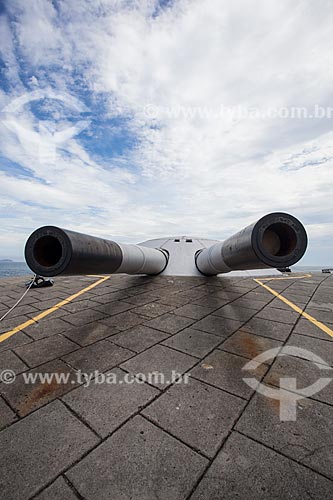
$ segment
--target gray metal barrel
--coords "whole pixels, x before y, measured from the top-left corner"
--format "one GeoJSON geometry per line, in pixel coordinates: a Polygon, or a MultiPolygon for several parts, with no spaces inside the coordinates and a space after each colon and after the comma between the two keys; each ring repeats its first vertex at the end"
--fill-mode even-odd
{"type": "Polygon", "coordinates": [[[149,248],[132,244],[121,244],[111,241],[52,226],[45,226],[34,231],[28,239],[25,248],[25,256],[28,267],[37,274],[48,277],[60,275],[105,274],[121,273],[134,274],[148,274],[153,275],[158,274],[164,270],[168,262],[168,254],[160,249],[149,248]]]}
{"type": "Polygon", "coordinates": [[[307,237],[305,229],[299,220],[289,214],[277,212],[266,215],[254,223],[222,242],[217,243],[205,249],[198,251],[195,258],[197,268],[203,275],[215,275],[235,270],[249,270],[267,268],[279,268],[288,267],[299,261],[304,254],[307,247],[307,237]]]}

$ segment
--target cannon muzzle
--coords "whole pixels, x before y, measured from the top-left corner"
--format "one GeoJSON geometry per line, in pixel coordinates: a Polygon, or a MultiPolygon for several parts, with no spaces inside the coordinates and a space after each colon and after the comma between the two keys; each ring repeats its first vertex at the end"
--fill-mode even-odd
{"type": "Polygon", "coordinates": [[[199,250],[196,254],[195,259],[197,269],[204,275],[215,275],[236,270],[249,270],[267,268],[281,268],[288,267],[299,261],[304,254],[307,247],[307,237],[304,227],[297,218],[285,213],[270,213],[229,238],[223,242],[219,242],[207,248],[199,250]]]}
{"type": "Polygon", "coordinates": [[[60,275],[105,274],[119,273],[138,274],[158,274],[164,270],[168,262],[168,253],[160,249],[151,248],[130,244],[121,244],[111,241],[52,226],[45,226],[34,231],[28,239],[25,248],[25,256],[27,264],[36,274],[48,277],[60,275]]]}

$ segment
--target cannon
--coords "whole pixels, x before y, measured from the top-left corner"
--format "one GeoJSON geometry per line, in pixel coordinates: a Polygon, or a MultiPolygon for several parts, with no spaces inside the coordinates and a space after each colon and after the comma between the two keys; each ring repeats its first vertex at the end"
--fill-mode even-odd
{"type": "Polygon", "coordinates": [[[299,261],[304,254],[307,247],[307,237],[305,229],[298,219],[288,214],[282,213],[271,213],[263,217],[256,222],[248,226],[223,242],[219,242],[205,249],[198,251],[195,258],[197,268],[202,274],[213,275],[238,270],[246,270],[270,268],[287,268],[299,261]]]}
{"type": "Polygon", "coordinates": [[[168,264],[168,253],[160,249],[154,249],[132,244],[122,244],[96,237],[52,226],[44,226],[32,233],[25,246],[25,256],[27,264],[36,274],[48,277],[60,275],[105,274],[121,273],[134,274],[160,274],[168,264]]]}
{"type": "Polygon", "coordinates": [[[289,214],[277,212],[269,214],[222,242],[220,241],[184,236],[178,237],[167,237],[143,242],[138,245],[132,244],[124,244],[52,226],[45,226],[34,231],[28,239],[25,248],[25,256],[27,264],[36,274],[48,277],[61,275],[104,274],[122,273],[155,275],[159,274],[172,275],[201,275],[212,276],[233,271],[264,269],[279,269],[289,267],[299,261],[304,254],[307,246],[307,237],[305,229],[299,220],[289,214]]]}

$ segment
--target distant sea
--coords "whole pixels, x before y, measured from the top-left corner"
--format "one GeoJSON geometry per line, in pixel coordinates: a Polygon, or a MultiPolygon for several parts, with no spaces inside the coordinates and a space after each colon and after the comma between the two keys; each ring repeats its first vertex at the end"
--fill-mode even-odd
{"type": "Polygon", "coordinates": [[[296,266],[291,266],[292,271],[295,272],[321,272],[323,268],[324,269],[333,269],[333,265],[312,266],[300,266],[294,265],[296,266]]]}
{"type": "Polygon", "coordinates": [[[33,274],[31,270],[28,267],[25,262],[1,262],[0,260],[0,278],[7,277],[24,276],[33,274]]]}

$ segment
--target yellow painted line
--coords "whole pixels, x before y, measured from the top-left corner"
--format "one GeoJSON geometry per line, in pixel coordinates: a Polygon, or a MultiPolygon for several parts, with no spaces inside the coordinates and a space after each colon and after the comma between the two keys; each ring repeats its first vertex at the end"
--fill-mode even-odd
{"type": "Polygon", "coordinates": [[[105,281],[111,277],[107,276],[102,278],[96,282],[81,290],[58,303],[54,306],[42,312],[36,316],[26,322],[19,325],[13,329],[7,332],[0,335],[0,343],[6,340],[15,334],[32,325],[52,313],[56,311],[63,306],[69,303],[78,297],[89,291],[105,281]]]}
{"type": "MultiPolygon", "coordinates": [[[[313,277],[312,276],[311,274],[305,274],[307,275],[297,276],[291,277],[293,276],[274,278],[275,277],[267,278],[260,278],[260,281],[264,281],[279,280],[290,280],[301,279],[309,277],[313,277]]],[[[255,281],[257,281],[256,278],[255,281]]]]}
{"type": "Polygon", "coordinates": [[[254,279],[254,281],[260,285],[280,300],[289,306],[294,310],[300,314],[312,323],[330,336],[333,337],[333,331],[324,324],[317,320],[313,317],[307,313],[305,312],[295,304],[268,286],[264,284],[258,279],[254,279]]]}
{"type": "Polygon", "coordinates": [[[88,277],[102,278],[106,276],[103,275],[85,275],[88,277]]]}

